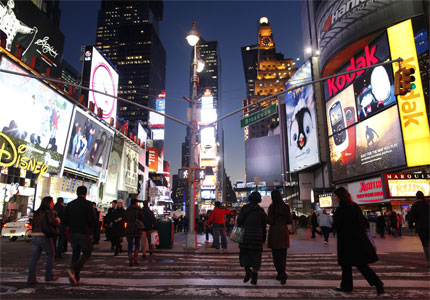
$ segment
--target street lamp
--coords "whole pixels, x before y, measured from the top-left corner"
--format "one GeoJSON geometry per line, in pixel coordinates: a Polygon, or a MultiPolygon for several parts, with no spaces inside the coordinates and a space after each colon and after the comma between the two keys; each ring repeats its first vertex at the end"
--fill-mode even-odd
{"type": "MultiPolygon", "coordinates": [[[[196,26],[195,21],[193,21],[192,28],[188,33],[186,37],[189,45],[193,47],[193,60],[192,64],[193,70],[193,75],[191,79],[193,86],[192,96],[191,103],[192,107],[191,114],[191,135],[189,147],[190,153],[189,168],[195,168],[195,159],[194,155],[197,147],[196,141],[197,121],[196,115],[197,97],[197,88],[198,82],[197,69],[198,65],[197,54],[197,48],[196,46],[200,38],[198,31],[196,30],[196,26]]],[[[187,235],[186,246],[184,246],[188,249],[197,249],[197,242],[195,230],[195,209],[194,186],[194,172],[190,172],[189,191],[188,195],[189,205],[189,223],[187,235]]]]}

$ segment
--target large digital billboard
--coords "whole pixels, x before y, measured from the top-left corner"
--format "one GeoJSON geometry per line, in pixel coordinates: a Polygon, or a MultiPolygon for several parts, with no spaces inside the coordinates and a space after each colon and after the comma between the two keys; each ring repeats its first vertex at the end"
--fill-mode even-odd
{"type": "Polygon", "coordinates": [[[400,126],[398,115],[397,106],[392,107],[347,129],[344,129],[329,138],[330,155],[332,170],[333,181],[338,181],[349,178],[372,173],[391,168],[406,165],[402,139],[402,132],[400,126]]]}
{"type": "MultiPolygon", "coordinates": [[[[290,91],[285,94],[287,133],[290,172],[295,172],[319,163],[318,140],[314,93],[312,84],[290,91]]],[[[302,83],[307,82],[312,80],[311,62],[308,60],[291,78],[286,85],[286,90],[302,83]]]]}
{"type": "Polygon", "coordinates": [[[96,91],[88,92],[88,104],[93,103],[96,110],[100,107],[103,111],[102,117],[106,122],[110,123],[110,119],[113,118],[115,124],[117,109],[117,99],[112,97],[95,92],[98,91],[111,95],[115,97],[118,96],[118,83],[119,77],[118,72],[106,58],[93,46],[87,46],[84,55],[84,81],[89,82],[89,88],[96,91]]]}
{"type": "Polygon", "coordinates": [[[118,190],[125,190],[131,193],[137,193],[138,181],[138,174],[139,152],[136,150],[134,145],[127,141],[125,141],[124,144],[121,167],[121,171],[119,175],[118,182],[118,190]]]}
{"type": "MultiPolygon", "coordinates": [[[[9,74],[0,72],[0,102],[1,106],[0,115],[0,128],[2,132],[21,141],[26,144],[28,149],[33,148],[33,152],[38,153],[38,157],[48,165],[50,173],[58,173],[61,168],[61,163],[66,143],[67,135],[73,110],[73,104],[61,96],[48,86],[35,79],[29,77],[9,74]]],[[[13,71],[25,74],[27,73],[3,56],[0,63],[0,69],[13,71]]]]}
{"type": "Polygon", "coordinates": [[[118,179],[120,174],[121,168],[121,162],[124,145],[124,139],[118,135],[115,135],[111,153],[110,156],[107,174],[106,181],[104,187],[104,192],[110,195],[115,199],[117,195],[118,187],[118,179]]]}
{"type": "Polygon", "coordinates": [[[81,109],[76,107],[73,120],[69,132],[69,138],[67,146],[67,156],[65,154],[64,167],[72,170],[76,172],[91,175],[95,177],[100,177],[103,181],[105,178],[114,137],[114,132],[106,126],[81,109]]]}
{"type": "Polygon", "coordinates": [[[0,34],[5,49],[15,55],[21,52],[21,58],[27,65],[31,65],[33,58],[36,58],[35,69],[41,73],[45,73],[48,67],[50,70],[49,77],[56,77],[61,76],[61,67],[64,42],[64,36],[61,32],[37,6],[30,1],[26,1],[0,0],[0,31],[4,34],[0,34]]]}

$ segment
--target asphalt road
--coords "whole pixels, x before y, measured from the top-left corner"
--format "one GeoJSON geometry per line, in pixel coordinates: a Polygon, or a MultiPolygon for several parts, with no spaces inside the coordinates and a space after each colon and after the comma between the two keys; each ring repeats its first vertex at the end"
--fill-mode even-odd
{"type": "Polygon", "coordinates": [[[1,299],[282,299],[430,299],[430,272],[424,266],[422,253],[416,249],[410,253],[410,248],[404,246],[409,252],[402,252],[399,248],[402,244],[409,245],[417,242],[411,237],[405,237],[400,240],[379,241],[381,250],[379,254],[380,261],[371,266],[384,282],[386,293],[377,298],[375,288],[369,286],[362,276],[354,270],[354,291],[350,294],[345,294],[332,290],[339,285],[341,272],[336,259],[335,240],[331,241],[327,247],[321,246],[321,240],[307,241],[292,240],[292,247],[287,260],[287,271],[289,278],[284,286],[274,279],[276,275],[269,250],[263,253],[263,263],[257,286],[242,282],[244,273],[238,262],[237,245],[229,243],[229,252],[220,254],[211,249],[199,235],[200,250],[195,252],[184,251],[181,244],[186,235],[177,235],[175,249],[158,251],[153,255],[141,261],[139,266],[129,267],[126,254],[122,253],[115,258],[109,250],[109,245],[104,242],[96,246],[94,253],[81,273],[81,286],[70,286],[65,272],[70,263],[71,253],[66,253],[65,258],[56,260],[53,272],[61,277],[54,283],[43,282],[46,256],[42,255],[38,265],[38,285],[26,285],[27,270],[31,253],[31,244],[23,241],[10,242],[3,238],[0,243],[1,258],[0,263],[1,299]],[[387,243],[400,246],[396,248],[387,243]]]}

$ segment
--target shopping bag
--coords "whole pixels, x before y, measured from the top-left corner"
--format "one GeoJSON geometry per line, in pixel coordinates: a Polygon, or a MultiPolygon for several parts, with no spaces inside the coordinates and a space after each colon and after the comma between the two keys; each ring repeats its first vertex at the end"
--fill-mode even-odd
{"type": "Polygon", "coordinates": [[[154,230],[156,231],[152,231],[151,234],[151,244],[154,245],[159,245],[159,238],[158,231],[154,230]]]}
{"type": "Polygon", "coordinates": [[[239,226],[235,225],[232,230],[231,234],[230,235],[230,239],[235,242],[240,243],[244,242],[243,241],[244,232],[244,228],[239,226]]]}

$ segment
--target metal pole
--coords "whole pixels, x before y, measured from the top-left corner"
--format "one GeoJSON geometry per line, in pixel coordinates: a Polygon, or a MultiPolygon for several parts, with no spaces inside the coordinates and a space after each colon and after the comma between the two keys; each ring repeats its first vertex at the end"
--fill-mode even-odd
{"type": "Polygon", "coordinates": [[[195,199],[194,178],[195,158],[194,154],[197,146],[196,141],[196,134],[197,120],[196,116],[197,94],[197,86],[198,82],[197,71],[197,45],[194,45],[193,48],[194,53],[192,66],[193,68],[192,84],[193,84],[192,100],[191,123],[191,135],[189,147],[190,151],[190,159],[189,163],[190,171],[189,191],[188,195],[189,205],[189,223],[187,235],[186,246],[187,249],[197,249],[197,244],[195,230],[195,199]]]}

